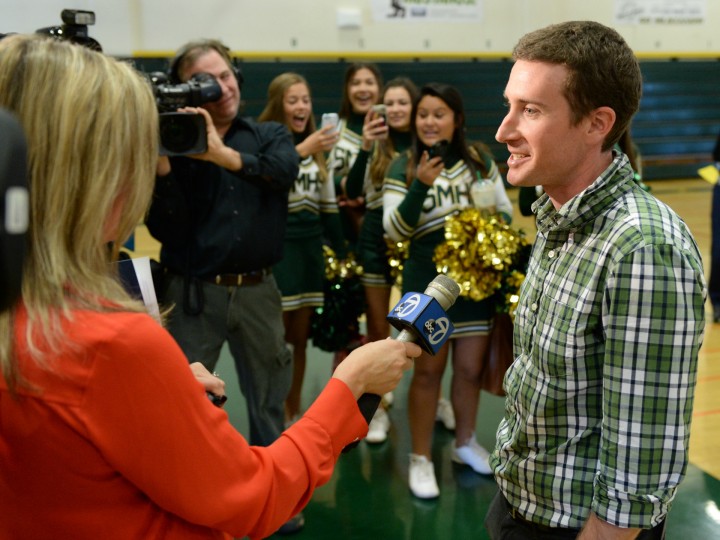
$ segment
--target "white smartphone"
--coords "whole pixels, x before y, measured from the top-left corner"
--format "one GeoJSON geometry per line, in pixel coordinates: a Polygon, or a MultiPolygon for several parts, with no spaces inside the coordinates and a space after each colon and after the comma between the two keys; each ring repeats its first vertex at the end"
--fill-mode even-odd
{"type": "Polygon", "coordinates": [[[329,125],[334,126],[332,131],[336,131],[339,123],[339,117],[337,113],[323,113],[321,117],[321,129],[322,129],[329,125]]]}

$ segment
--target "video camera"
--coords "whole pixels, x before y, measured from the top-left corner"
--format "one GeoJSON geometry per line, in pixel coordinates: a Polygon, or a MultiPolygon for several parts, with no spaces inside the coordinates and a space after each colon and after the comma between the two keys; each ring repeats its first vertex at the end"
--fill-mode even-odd
{"type": "MultiPolygon", "coordinates": [[[[152,72],[149,77],[154,92],[159,113],[160,154],[170,156],[203,153],[207,151],[207,128],[203,115],[175,112],[179,107],[194,107],[217,100],[222,96],[222,90],[219,84],[211,75],[204,73],[197,74],[186,83],[169,84],[167,74],[160,72],[152,72]]],[[[89,36],[88,25],[95,25],[95,12],[89,11],[62,9],[61,16],[64,25],[40,28],[35,32],[60,40],[64,40],[102,52],[102,48],[99,42],[89,36]]],[[[5,34],[0,34],[1,40],[5,34]]]]}
{"type": "Polygon", "coordinates": [[[153,87],[160,118],[160,154],[168,156],[204,153],[207,149],[207,129],[204,117],[199,114],[176,112],[177,108],[188,107],[196,107],[206,103],[218,100],[222,95],[222,90],[218,82],[212,75],[205,73],[197,73],[186,83],[169,84],[167,75],[162,72],[153,72],[148,76],[153,87]]]}

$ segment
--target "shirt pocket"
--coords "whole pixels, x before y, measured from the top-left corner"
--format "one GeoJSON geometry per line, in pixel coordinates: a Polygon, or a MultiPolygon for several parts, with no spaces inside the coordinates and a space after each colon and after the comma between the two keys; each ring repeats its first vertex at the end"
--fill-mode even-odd
{"type": "Polygon", "coordinates": [[[542,375],[553,378],[566,378],[574,376],[577,359],[582,356],[579,344],[583,341],[582,337],[586,325],[586,321],[582,311],[577,306],[569,305],[550,294],[545,294],[539,299],[538,304],[536,323],[534,327],[532,341],[534,348],[531,353],[535,365],[542,375]]]}

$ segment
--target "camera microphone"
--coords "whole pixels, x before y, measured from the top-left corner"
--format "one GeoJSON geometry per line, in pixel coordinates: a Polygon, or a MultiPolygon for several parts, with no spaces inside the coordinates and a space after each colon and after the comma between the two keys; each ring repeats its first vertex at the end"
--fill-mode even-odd
{"type": "Polygon", "coordinates": [[[26,239],[29,225],[30,211],[27,164],[27,145],[23,130],[18,120],[5,109],[0,109],[0,312],[7,310],[17,301],[21,294],[22,270],[26,253],[26,239]]]}
{"type": "Polygon", "coordinates": [[[89,36],[88,25],[95,25],[95,13],[92,11],[88,11],[69,9],[63,9],[61,13],[61,18],[64,24],[60,26],[47,27],[38,29],[35,33],[47,35],[59,40],[66,40],[72,43],[81,45],[95,51],[102,52],[102,47],[98,41],[89,36]]]}
{"type": "MultiPolygon", "coordinates": [[[[399,341],[416,343],[426,352],[432,355],[436,354],[455,329],[446,312],[455,302],[460,292],[460,287],[454,280],[443,274],[438,274],[428,285],[424,293],[409,292],[404,295],[396,306],[392,309],[387,318],[391,325],[400,331],[395,339],[399,341]]],[[[369,424],[382,399],[380,395],[365,393],[358,400],[358,405],[363,416],[369,424]]],[[[358,440],[345,447],[342,452],[347,452],[358,444],[358,440]]]]}

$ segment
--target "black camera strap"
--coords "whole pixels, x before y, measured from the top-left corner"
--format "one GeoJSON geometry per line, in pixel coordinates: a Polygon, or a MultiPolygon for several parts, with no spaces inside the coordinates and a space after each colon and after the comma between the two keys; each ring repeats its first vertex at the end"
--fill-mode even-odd
{"type": "MultiPolygon", "coordinates": [[[[191,204],[198,198],[193,197],[193,191],[202,183],[194,182],[188,182],[186,194],[188,196],[188,208],[190,216],[191,227],[188,229],[186,243],[187,248],[185,266],[183,280],[183,309],[186,314],[192,316],[198,316],[203,312],[204,304],[203,284],[200,279],[192,274],[191,268],[194,252],[194,234],[198,225],[198,212],[195,204],[191,204]]],[[[195,163],[190,163],[193,177],[197,168],[195,163]]]]}

